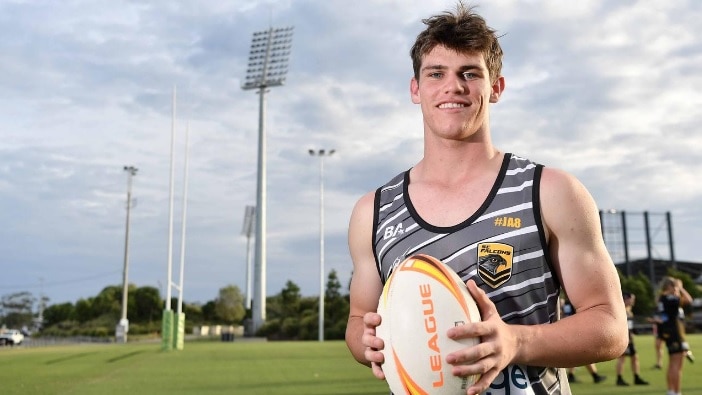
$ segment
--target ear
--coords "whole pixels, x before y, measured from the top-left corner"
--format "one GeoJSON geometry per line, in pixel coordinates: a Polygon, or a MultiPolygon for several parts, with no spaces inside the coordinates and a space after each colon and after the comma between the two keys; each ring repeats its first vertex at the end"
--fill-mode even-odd
{"type": "Polygon", "coordinates": [[[418,81],[414,77],[411,79],[410,86],[410,91],[412,103],[416,104],[420,104],[421,100],[420,96],[419,91],[418,81]]]}
{"type": "Polygon", "coordinates": [[[490,95],[490,103],[496,103],[498,102],[501,95],[505,88],[505,81],[503,76],[500,76],[495,82],[492,86],[492,91],[490,95]]]}

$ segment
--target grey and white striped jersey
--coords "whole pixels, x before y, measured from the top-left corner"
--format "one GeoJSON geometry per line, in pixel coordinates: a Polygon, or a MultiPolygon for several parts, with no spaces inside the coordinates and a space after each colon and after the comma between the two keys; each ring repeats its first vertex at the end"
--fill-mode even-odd
{"type": "MultiPolygon", "coordinates": [[[[422,219],[415,209],[408,194],[409,170],[398,175],[376,191],[375,198],[373,248],[381,281],[385,283],[395,266],[411,255],[421,253],[436,257],[451,267],[463,280],[474,279],[495,304],[503,320],[509,324],[539,324],[555,322],[558,318],[558,301],[560,285],[551,265],[539,208],[539,181],[543,166],[512,154],[505,154],[498,176],[486,200],[474,214],[457,225],[449,227],[433,226],[422,219]]],[[[509,366],[493,384],[489,394],[570,394],[569,386],[562,370],[522,366],[509,366]]]]}

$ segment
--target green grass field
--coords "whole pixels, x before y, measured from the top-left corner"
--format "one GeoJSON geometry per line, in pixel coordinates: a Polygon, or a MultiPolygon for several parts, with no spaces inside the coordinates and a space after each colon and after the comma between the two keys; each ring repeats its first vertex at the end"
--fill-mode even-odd
{"type": "MultiPolygon", "coordinates": [[[[160,345],[152,343],[58,346],[30,348],[0,347],[0,395],[26,394],[150,394],[384,394],[388,393],[384,383],[375,379],[368,369],[356,363],[342,341],[314,342],[187,342],[183,351],[160,351],[160,345]]],[[[653,370],[654,356],[652,335],[643,335],[636,338],[641,361],[641,374],[652,385],[646,386],[616,387],[614,361],[597,364],[599,372],[609,377],[604,383],[594,384],[585,368],[577,368],[576,373],[579,382],[571,385],[575,395],[599,394],[665,394],[665,370],[653,370]]],[[[693,350],[698,351],[699,361],[695,364],[685,363],[682,392],[687,395],[702,394],[702,335],[690,335],[689,340],[693,350]]],[[[624,372],[626,381],[632,381],[628,362],[624,372]]]]}

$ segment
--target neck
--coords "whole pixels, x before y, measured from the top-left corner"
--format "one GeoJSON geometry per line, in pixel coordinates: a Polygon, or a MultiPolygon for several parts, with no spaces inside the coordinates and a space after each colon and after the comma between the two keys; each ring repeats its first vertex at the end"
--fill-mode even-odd
{"type": "Polygon", "coordinates": [[[427,155],[412,169],[412,176],[415,181],[426,180],[431,180],[439,184],[450,185],[459,184],[484,177],[491,178],[498,172],[502,162],[503,153],[492,147],[488,150],[484,149],[475,149],[444,150],[443,155],[427,155]]]}

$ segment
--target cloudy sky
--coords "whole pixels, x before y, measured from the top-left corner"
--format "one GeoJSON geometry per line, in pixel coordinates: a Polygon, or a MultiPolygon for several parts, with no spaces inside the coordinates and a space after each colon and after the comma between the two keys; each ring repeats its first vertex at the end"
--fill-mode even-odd
{"type": "MultiPolygon", "coordinates": [[[[186,129],[190,131],[184,299],[193,303],[215,299],[219,288],[233,283],[245,291],[247,238],[241,233],[245,207],[256,203],[258,104],[257,92],[242,90],[252,33],[272,27],[295,26],[287,83],[267,94],[268,185],[267,294],[277,294],[289,279],[300,286],[304,295],[319,295],[319,159],[308,156],[308,148],[337,149],[325,162],[326,264],[347,284],[351,269],[346,242],[347,221],[356,199],[422,158],[420,109],[410,102],[408,88],[412,70],[408,51],[426,16],[454,7],[453,1],[358,0],[212,1],[1,0],[0,7],[0,296],[22,291],[46,295],[53,304],[94,296],[107,285],[121,285],[124,254],[127,178],[124,166],[138,167],[132,189],[135,205],[131,212],[129,281],[139,286],[158,286],[164,294],[167,286],[168,219],[173,89],[177,90],[175,154],[173,280],[178,282],[186,129]]],[[[493,140],[499,148],[575,174],[590,190],[600,208],[626,210],[636,219],[651,211],[653,235],[664,244],[654,244],[654,254],[668,257],[662,213],[671,211],[677,260],[696,261],[702,218],[702,132],[702,38],[699,34],[702,3],[694,0],[620,1],[498,0],[478,4],[488,23],[502,34],[507,89],[492,111],[493,140]]]]}

